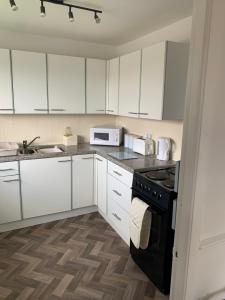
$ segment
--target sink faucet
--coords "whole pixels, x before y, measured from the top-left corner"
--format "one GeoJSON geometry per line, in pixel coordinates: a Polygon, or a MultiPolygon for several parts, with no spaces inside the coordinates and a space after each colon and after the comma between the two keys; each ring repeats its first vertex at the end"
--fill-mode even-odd
{"type": "Polygon", "coordinates": [[[29,144],[27,141],[28,140],[23,140],[23,148],[26,149],[32,144],[35,140],[40,139],[40,136],[35,137],[29,144]]]}

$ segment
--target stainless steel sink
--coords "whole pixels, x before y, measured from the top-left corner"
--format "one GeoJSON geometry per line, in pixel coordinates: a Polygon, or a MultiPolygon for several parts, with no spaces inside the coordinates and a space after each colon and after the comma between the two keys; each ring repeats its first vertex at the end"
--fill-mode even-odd
{"type": "Polygon", "coordinates": [[[58,146],[45,146],[43,147],[39,147],[37,150],[38,153],[48,154],[51,153],[61,153],[65,151],[60,147],[58,146]]]}
{"type": "Polygon", "coordinates": [[[64,148],[63,150],[60,146],[48,145],[43,145],[33,148],[29,148],[23,149],[23,148],[19,150],[19,155],[32,155],[40,153],[45,154],[57,153],[61,153],[64,152],[64,148]]]}
{"type": "Polygon", "coordinates": [[[32,155],[37,153],[37,150],[35,149],[31,149],[27,148],[29,149],[20,149],[19,151],[19,155],[32,155]]]}

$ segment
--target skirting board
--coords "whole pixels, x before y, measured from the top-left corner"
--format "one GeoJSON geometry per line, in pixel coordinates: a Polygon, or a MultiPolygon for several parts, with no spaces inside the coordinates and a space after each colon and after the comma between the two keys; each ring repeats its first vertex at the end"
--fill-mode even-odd
{"type": "Polygon", "coordinates": [[[90,206],[92,207],[81,208],[74,210],[71,211],[58,213],[44,216],[32,218],[24,220],[16,221],[17,222],[8,223],[0,225],[0,233],[3,232],[19,229],[31,226],[37,225],[54,221],[78,216],[98,211],[98,210],[97,206],[90,206]]]}

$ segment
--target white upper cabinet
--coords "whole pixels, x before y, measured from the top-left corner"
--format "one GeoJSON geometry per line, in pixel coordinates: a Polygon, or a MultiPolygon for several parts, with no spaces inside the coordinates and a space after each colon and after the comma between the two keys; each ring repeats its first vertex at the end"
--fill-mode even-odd
{"type": "Polygon", "coordinates": [[[12,59],[13,81],[14,97],[15,113],[23,114],[30,113],[28,114],[46,113],[48,112],[47,101],[47,89],[46,66],[46,54],[40,53],[12,50],[12,59]]]}
{"type": "Polygon", "coordinates": [[[140,82],[141,62],[141,51],[137,51],[120,57],[120,72],[119,95],[119,115],[133,117],[138,117],[139,111],[140,82]]]}
{"type": "Polygon", "coordinates": [[[140,117],[144,118],[160,120],[182,120],[183,116],[185,99],[188,58],[188,46],[184,44],[171,42],[163,42],[142,50],[142,62],[141,85],[140,112],[140,117]]]}
{"type": "Polygon", "coordinates": [[[119,88],[119,58],[116,58],[109,60],[107,64],[107,73],[108,77],[107,84],[107,104],[106,113],[116,115],[118,114],[119,88]]]}
{"type": "Polygon", "coordinates": [[[96,59],[92,59],[88,58],[86,62],[86,97],[87,109],[87,113],[92,114],[105,114],[106,96],[106,61],[104,60],[96,59]]]}
{"type": "Polygon", "coordinates": [[[142,63],[141,86],[140,111],[140,117],[143,118],[155,119],[159,120],[162,119],[163,108],[164,86],[165,69],[166,55],[166,43],[161,43],[142,50],[142,63]]]}
{"type": "Polygon", "coordinates": [[[0,49],[0,114],[7,113],[13,113],[13,107],[12,88],[11,65],[10,58],[10,51],[7,49],[0,49]]]}
{"type": "Polygon", "coordinates": [[[50,113],[59,114],[78,114],[85,113],[85,58],[66,56],[48,54],[48,80],[49,102],[49,109],[50,113]]]}

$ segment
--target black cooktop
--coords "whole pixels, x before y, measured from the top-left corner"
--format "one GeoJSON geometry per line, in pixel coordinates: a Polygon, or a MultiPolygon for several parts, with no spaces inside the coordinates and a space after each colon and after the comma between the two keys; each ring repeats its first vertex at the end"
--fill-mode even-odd
{"type": "Polygon", "coordinates": [[[175,174],[176,168],[174,167],[164,169],[162,168],[154,170],[140,172],[142,176],[143,176],[151,182],[153,182],[162,187],[172,190],[174,189],[175,178],[175,174]]]}

